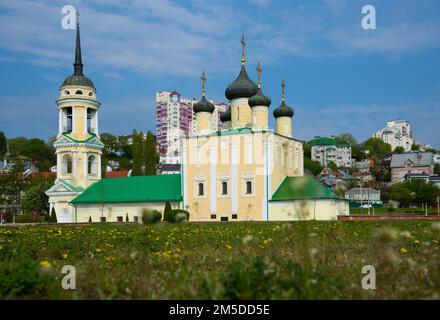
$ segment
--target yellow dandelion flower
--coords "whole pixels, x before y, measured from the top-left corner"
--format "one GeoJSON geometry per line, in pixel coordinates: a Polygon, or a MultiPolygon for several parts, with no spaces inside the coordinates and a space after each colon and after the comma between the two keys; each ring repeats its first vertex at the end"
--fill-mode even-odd
{"type": "Polygon", "coordinates": [[[417,240],[414,240],[415,245],[416,244],[419,244],[420,242],[420,241],[416,239],[417,240]]]}
{"type": "Polygon", "coordinates": [[[40,266],[46,269],[52,268],[51,267],[51,263],[49,261],[45,260],[45,261],[40,262],[40,266]]]}
{"type": "Polygon", "coordinates": [[[227,250],[232,250],[232,246],[228,244],[226,246],[227,250]]]}
{"type": "Polygon", "coordinates": [[[61,256],[62,259],[65,260],[68,258],[68,253],[63,253],[61,256]]]}
{"type": "Polygon", "coordinates": [[[438,244],[438,240],[434,239],[431,241],[435,244],[438,244]]]}
{"type": "Polygon", "coordinates": [[[103,250],[104,249],[98,248],[97,247],[95,251],[98,253],[101,253],[103,250]]]}
{"type": "Polygon", "coordinates": [[[401,249],[400,247],[400,252],[403,254],[405,254],[409,251],[404,247],[402,247],[401,249]]]}

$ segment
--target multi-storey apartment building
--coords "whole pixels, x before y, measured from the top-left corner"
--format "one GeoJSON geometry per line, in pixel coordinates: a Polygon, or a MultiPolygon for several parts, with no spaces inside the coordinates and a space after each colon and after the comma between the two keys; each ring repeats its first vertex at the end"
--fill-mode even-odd
{"type": "Polygon", "coordinates": [[[391,149],[393,150],[397,147],[403,147],[406,152],[410,151],[411,147],[414,142],[413,134],[409,121],[403,120],[398,120],[394,121],[388,121],[386,127],[375,132],[373,137],[382,139],[386,143],[391,144],[391,149]]]}
{"type": "Polygon", "coordinates": [[[338,144],[334,138],[316,136],[316,137],[307,143],[311,146],[311,159],[320,162],[322,166],[327,166],[330,162],[334,162],[338,167],[344,167],[348,168],[352,166],[352,156],[351,146],[347,144],[338,144]]]}
{"type": "MultiPolygon", "coordinates": [[[[180,138],[194,135],[196,131],[195,115],[193,111],[193,105],[197,102],[194,98],[190,99],[184,97],[177,91],[162,91],[156,93],[156,134],[157,148],[160,158],[159,160],[160,164],[180,164],[180,138]]],[[[222,128],[220,116],[227,108],[226,104],[222,103],[215,104],[215,110],[211,122],[211,129],[215,131],[222,128]]]]}

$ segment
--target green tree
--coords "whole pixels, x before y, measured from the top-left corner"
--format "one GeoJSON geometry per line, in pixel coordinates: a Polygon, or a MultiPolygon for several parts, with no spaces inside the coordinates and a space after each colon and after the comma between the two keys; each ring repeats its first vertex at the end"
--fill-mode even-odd
{"type": "Polygon", "coordinates": [[[142,132],[138,133],[135,129],[133,132],[132,141],[133,156],[132,171],[131,175],[134,176],[139,176],[144,174],[143,169],[143,162],[144,164],[143,157],[144,152],[143,149],[143,139],[142,132]]]}
{"type": "Polygon", "coordinates": [[[54,207],[53,206],[48,220],[48,221],[53,223],[57,223],[57,221],[56,212],[54,207]]]}
{"type": "Polygon", "coordinates": [[[384,158],[390,154],[391,154],[391,145],[378,138],[370,138],[366,141],[365,141],[363,145],[364,149],[369,151],[369,155],[378,159],[384,158]]]}
{"type": "Polygon", "coordinates": [[[440,164],[436,164],[434,168],[434,174],[440,175],[440,164]]]}
{"type": "Polygon", "coordinates": [[[436,204],[436,200],[440,195],[440,189],[432,183],[427,183],[423,180],[417,179],[401,182],[393,185],[390,190],[390,198],[394,200],[399,201],[403,206],[407,207],[411,204],[415,204],[420,205],[425,204],[432,205],[436,204]]]}
{"type": "Polygon", "coordinates": [[[145,175],[156,175],[157,171],[157,166],[159,161],[159,157],[157,153],[156,146],[156,139],[152,132],[148,130],[147,135],[147,136],[145,140],[144,150],[145,168],[145,175]]]}
{"type": "Polygon", "coordinates": [[[23,156],[29,159],[34,162],[37,167],[40,171],[47,171],[50,166],[55,165],[56,162],[55,149],[47,144],[43,140],[35,138],[29,139],[22,137],[16,137],[18,138],[8,139],[9,149],[11,159],[17,158],[23,156]]]}
{"type": "Polygon", "coordinates": [[[397,154],[400,154],[405,153],[405,149],[403,147],[399,146],[395,148],[393,152],[397,154]]]}
{"type": "Polygon", "coordinates": [[[45,192],[49,189],[51,185],[47,181],[43,181],[40,183],[32,186],[26,190],[23,199],[23,209],[28,212],[32,212],[35,211],[41,214],[49,214],[49,209],[48,198],[45,192]]]}
{"type": "Polygon", "coordinates": [[[307,170],[315,176],[319,174],[323,169],[322,164],[321,166],[320,162],[309,159],[311,158],[305,157],[304,160],[304,169],[307,170]]]}
{"type": "Polygon", "coordinates": [[[304,158],[311,158],[311,146],[308,144],[304,144],[303,146],[304,154],[304,158]]]}
{"type": "Polygon", "coordinates": [[[334,171],[336,171],[338,168],[337,164],[335,162],[331,161],[330,161],[327,166],[329,168],[334,171]]]}
{"type": "Polygon", "coordinates": [[[360,161],[364,159],[365,159],[365,154],[360,146],[356,144],[357,145],[352,145],[352,156],[356,161],[360,161]]]}
{"type": "Polygon", "coordinates": [[[350,133],[342,133],[334,138],[338,144],[348,144],[354,146],[352,145],[357,145],[357,141],[355,137],[350,133]]]}
{"type": "Polygon", "coordinates": [[[2,160],[4,156],[7,152],[7,140],[5,135],[3,131],[0,131],[0,160],[2,160]]]}
{"type": "Polygon", "coordinates": [[[165,221],[169,221],[169,212],[172,210],[170,202],[167,201],[165,205],[164,212],[163,211],[163,216],[165,221]]]}
{"type": "Polygon", "coordinates": [[[411,151],[420,151],[420,146],[416,144],[412,144],[411,149],[411,151]]]}

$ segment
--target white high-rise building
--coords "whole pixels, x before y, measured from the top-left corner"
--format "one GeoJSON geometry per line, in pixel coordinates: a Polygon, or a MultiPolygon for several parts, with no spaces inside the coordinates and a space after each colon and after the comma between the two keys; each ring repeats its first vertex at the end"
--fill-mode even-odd
{"type": "MultiPolygon", "coordinates": [[[[177,91],[162,91],[156,93],[156,137],[157,149],[160,157],[159,162],[159,166],[165,167],[164,164],[171,165],[180,164],[180,138],[195,135],[196,131],[196,126],[195,115],[193,111],[193,105],[198,101],[193,98],[189,99],[184,97],[177,91]]],[[[215,107],[215,110],[211,119],[211,129],[214,131],[220,130],[222,126],[220,119],[220,115],[227,110],[227,105],[223,103],[215,103],[211,100],[215,107]]],[[[175,170],[175,165],[172,169],[175,170]]]]}
{"type": "Polygon", "coordinates": [[[405,151],[410,151],[411,147],[414,142],[413,134],[409,121],[403,120],[397,120],[395,121],[388,121],[386,127],[382,129],[375,132],[373,137],[382,139],[384,142],[390,144],[392,151],[397,147],[403,147],[405,151]]]}

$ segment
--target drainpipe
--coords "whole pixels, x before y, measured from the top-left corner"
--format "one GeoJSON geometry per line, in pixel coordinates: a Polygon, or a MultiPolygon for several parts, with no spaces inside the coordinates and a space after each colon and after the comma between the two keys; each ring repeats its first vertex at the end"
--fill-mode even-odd
{"type": "Polygon", "coordinates": [[[267,221],[269,221],[269,202],[268,204],[269,199],[269,195],[268,175],[269,168],[268,157],[268,145],[269,135],[267,132],[266,139],[266,178],[265,176],[266,184],[266,205],[267,221]]]}

